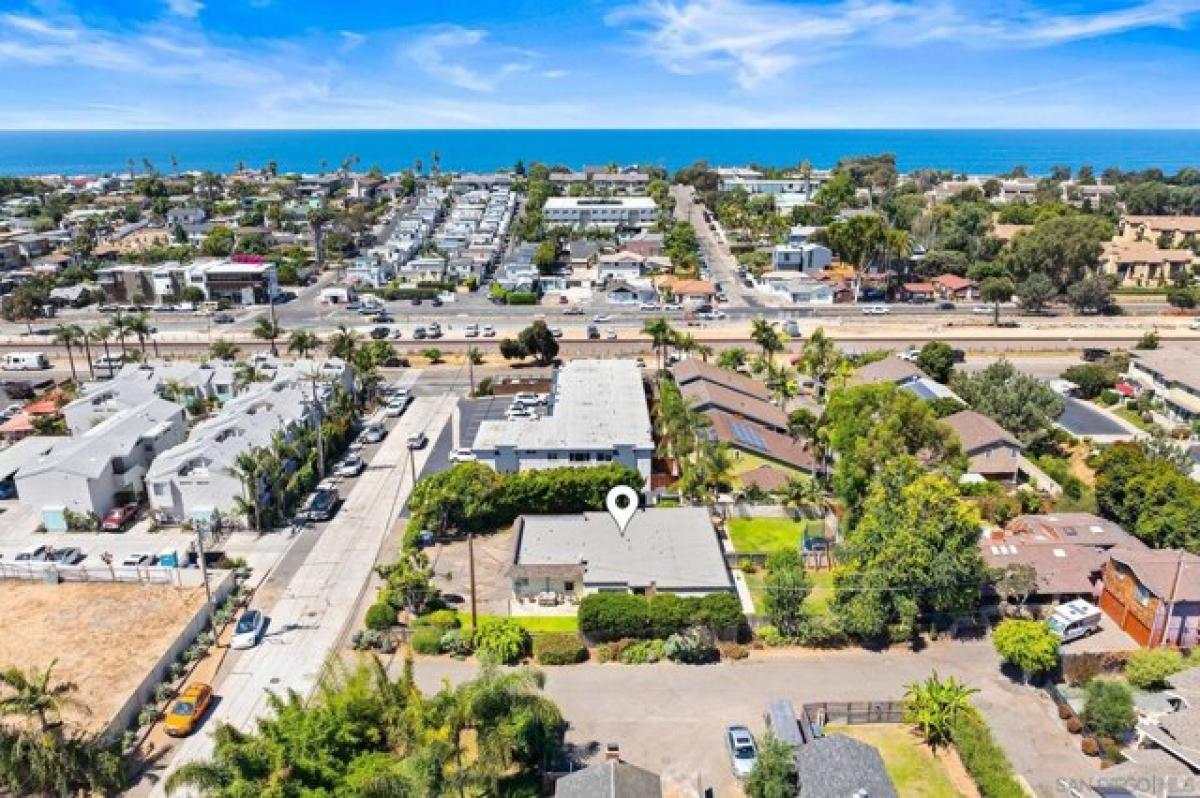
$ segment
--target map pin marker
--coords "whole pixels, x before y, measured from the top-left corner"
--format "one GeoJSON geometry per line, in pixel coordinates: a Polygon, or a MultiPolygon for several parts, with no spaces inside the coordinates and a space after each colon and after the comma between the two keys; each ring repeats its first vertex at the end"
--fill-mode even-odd
{"type": "Polygon", "coordinates": [[[619,485],[610,490],[606,498],[606,507],[623,534],[638,507],[638,494],[631,488],[625,485],[619,485]],[[623,499],[624,506],[620,505],[623,499]]]}

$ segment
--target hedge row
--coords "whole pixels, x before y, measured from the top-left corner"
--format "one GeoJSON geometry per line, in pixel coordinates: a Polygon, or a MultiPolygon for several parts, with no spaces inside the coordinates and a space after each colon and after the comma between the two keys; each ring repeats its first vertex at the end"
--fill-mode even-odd
{"type": "Polygon", "coordinates": [[[985,722],[977,711],[959,713],[952,730],[952,739],[963,763],[979,790],[982,798],[1024,798],[1025,791],[1015,777],[1011,764],[1003,750],[996,742],[985,722]]]}
{"type": "Polygon", "coordinates": [[[716,593],[701,597],[683,597],[666,593],[648,597],[623,593],[597,593],[586,596],[580,603],[578,617],[581,632],[589,639],[598,642],[605,642],[624,638],[663,639],[682,632],[692,626],[705,626],[722,637],[737,636],[745,626],[745,620],[738,597],[731,593],[716,593]]]}

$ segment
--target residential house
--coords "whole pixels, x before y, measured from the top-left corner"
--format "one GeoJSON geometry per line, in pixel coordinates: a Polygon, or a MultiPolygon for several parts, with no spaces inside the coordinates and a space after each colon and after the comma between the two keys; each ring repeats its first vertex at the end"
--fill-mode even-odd
{"type": "Polygon", "coordinates": [[[577,239],[567,243],[567,252],[568,264],[573,268],[589,268],[596,262],[601,253],[601,246],[596,242],[584,239],[577,239]]]}
{"type": "Polygon", "coordinates": [[[980,550],[985,562],[991,569],[1021,564],[1033,567],[1037,577],[1037,589],[1028,599],[1031,604],[1060,604],[1080,597],[1096,603],[1102,591],[1104,570],[1109,559],[1108,551],[1118,546],[1140,548],[1144,545],[1118,525],[1093,514],[1079,513],[1029,514],[1017,516],[1004,527],[995,527],[980,538],[980,550]]]}
{"type": "Polygon", "coordinates": [[[930,302],[937,296],[938,290],[936,286],[931,282],[907,282],[902,285],[899,293],[901,298],[905,301],[915,303],[930,302]]]}
{"type": "Polygon", "coordinates": [[[621,281],[635,281],[642,277],[646,270],[646,257],[626,250],[614,253],[600,255],[596,261],[596,281],[598,286],[607,286],[610,282],[621,281]]]}
{"type": "Polygon", "coordinates": [[[471,448],[477,459],[502,473],[533,469],[617,462],[636,470],[648,481],[652,455],[655,447],[640,370],[630,360],[573,360],[556,371],[549,414],[536,419],[487,420],[480,425],[471,448]]]}
{"type": "Polygon", "coordinates": [[[704,414],[712,424],[705,432],[711,439],[726,444],[734,453],[735,458],[747,457],[764,459],[778,466],[813,474],[818,471],[818,464],[807,446],[796,441],[789,435],[719,410],[709,410],[704,414]]]}
{"type": "Polygon", "coordinates": [[[767,272],[757,281],[756,286],[759,291],[782,300],[788,304],[805,305],[832,305],[836,299],[836,287],[830,283],[812,279],[804,275],[791,272],[767,272]]]}
{"type": "Polygon", "coordinates": [[[795,244],[784,244],[776,245],[772,250],[772,270],[783,272],[800,272],[808,275],[827,270],[831,265],[833,258],[833,252],[827,247],[820,244],[806,242],[795,244]]]}
{"type": "Polygon", "coordinates": [[[1118,223],[1117,238],[1126,242],[1149,242],[1163,248],[1192,248],[1200,238],[1200,216],[1142,216],[1133,215],[1122,217],[1118,223]]]}
{"type": "Polygon", "coordinates": [[[1128,366],[1127,380],[1154,394],[1163,401],[1163,412],[1171,421],[1188,426],[1200,417],[1200,346],[1174,346],[1166,349],[1152,350],[1135,350],[1128,366]]]}
{"type": "Polygon", "coordinates": [[[622,761],[617,756],[562,776],[555,783],[555,798],[664,798],[661,778],[658,774],[622,761]]]}
{"type": "Polygon", "coordinates": [[[167,227],[173,227],[179,225],[183,226],[203,224],[207,220],[207,215],[204,209],[199,207],[180,207],[169,209],[166,216],[167,227]]]}
{"type": "Polygon", "coordinates": [[[1190,648],[1200,644],[1200,556],[1173,549],[1151,549],[1135,546],[1117,546],[1110,551],[1110,560],[1104,570],[1104,586],[1099,605],[1119,626],[1145,648],[1163,645],[1190,648]]]}
{"type": "Polygon", "coordinates": [[[676,508],[638,508],[623,531],[608,512],[588,512],[576,515],[524,515],[513,523],[516,541],[508,572],[515,600],[519,603],[537,603],[550,593],[561,603],[574,603],[587,594],[618,591],[639,594],[666,592],[684,595],[704,595],[734,590],[719,538],[705,507],[680,507],[676,508]]]}
{"type": "Polygon", "coordinates": [[[933,278],[931,282],[935,288],[936,294],[940,299],[957,301],[977,299],[979,286],[976,281],[953,274],[943,274],[933,278]]]}
{"type": "Polygon", "coordinates": [[[1135,241],[1118,240],[1104,243],[1101,264],[1104,274],[1116,278],[1123,287],[1159,287],[1186,280],[1200,273],[1200,257],[1190,250],[1162,248],[1152,241],[1135,241]]]}
{"type": "Polygon", "coordinates": [[[930,378],[914,364],[894,355],[860,368],[850,379],[850,384],[857,385],[881,382],[890,382],[905,390],[912,392],[920,398],[929,401],[941,398],[960,398],[947,387],[930,378]]]}
{"type": "Polygon", "coordinates": [[[50,531],[65,531],[68,525],[67,512],[104,515],[124,497],[128,500],[144,494],[143,478],[157,457],[184,440],[186,429],[183,410],[176,404],[152,397],[138,405],[120,412],[79,434],[64,438],[43,454],[32,459],[16,473],[15,483],[22,500],[40,510],[42,522],[50,531]]]}
{"type": "Polygon", "coordinates": [[[667,276],[658,281],[658,287],[660,292],[673,298],[674,302],[680,304],[685,308],[696,308],[707,305],[711,305],[715,302],[716,290],[712,283],[706,280],[690,279],[683,279],[672,276],[667,276]]]}
{"type": "Polygon", "coordinates": [[[763,383],[740,373],[725,369],[697,358],[687,358],[669,367],[675,383],[680,387],[694,383],[713,383],[768,403],[771,397],[770,392],[763,383]]]}
{"type": "Polygon", "coordinates": [[[1021,470],[1021,444],[1017,439],[989,417],[972,410],[963,410],[942,419],[942,423],[949,427],[958,438],[969,460],[968,473],[979,475],[989,480],[1016,483],[1021,470]]]}
{"type": "Polygon", "coordinates": [[[690,407],[699,412],[721,411],[737,418],[757,424],[780,433],[786,433],[788,429],[788,416],[778,407],[765,400],[748,395],[737,390],[715,382],[695,381],[679,387],[681,394],[690,407]]]}
{"type": "Polygon", "coordinates": [[[401,283],[410,284],[416,284],[424,282],[439,283],[443,281],[446,275],[447,261],[443,256],[435,256],[418,257],[404,263],[397,269],[397,278],[401,283]]]}
{"type": "Polygon", "coordinates": [[[656,302],[658,298],[658,293],[655,287],[647,281],[638,281],[634,282],[618,280],[609,284],[606,293],[606,299],[609,304],[620,305],[635,305],[656,302]]]}
{"type": "Polygon", "coordinates": [[[865,798],[897,798],[897,793],[878,750],[868,744],[842,734],[827,734],[810,740],[796,748],[795,755],[797,778],[802,798],[851,798],[856,795],[865,798]]]}
{"type": "Polygon", "coordinates": [[[643,231],[623,240],[621,244],[622,249],[641,255],[646,258],[662,256],[664,247],[664,234],[643,231]]]}

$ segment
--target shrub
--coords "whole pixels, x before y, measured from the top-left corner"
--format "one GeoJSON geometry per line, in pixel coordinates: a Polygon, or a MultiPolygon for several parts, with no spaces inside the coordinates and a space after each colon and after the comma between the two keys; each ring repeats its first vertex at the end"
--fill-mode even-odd
{"type": "Polygon", "coordinates": [[[581,602],[577,613],[581,632],[591,640],[601,642],[633,637],[641,637],[645,634],[648,624],[648,603],[643,597],[622,593],[597,593],[586,596],[581,602]]]}
{"type": "Polygon", "coordinates": [[[699,604],[694,617],[695,622],[706,626],[716,634],[723,636],[736,636],[745,625],[745,619],[738,596],[729,592],[720,592],[707,595],[699,599],[699,604]]]}
{"type": "Polygon", "coordinates": [[[693,629],[682,633],[670,636],[664,643],[663,652],[669,660],[686,664],[701,664],[715,661],[719,659],[719,650],[698,630],[693,629]]]}
{"type": "Polygon", "coordinates": [[[1104,389],[1099,395],[1096,401],[1105,406],[1111,406],[1115,404],[1119,401],[1119,396],[1115,390],[1109,389],[1104,389]]]}
{"type": "Polygon", "coordinates": [[[695,604],[693,600],[686,599],[674,594],[665,593],[656,595],[647,602],[648,635],[655,638],[664,638],[684,630],[689,626],[695,613],[695,604]]]}
{"type": "Polygon", "coordinates": [[[1126,665],[1125,675],[1130,684],[1138,688],[1148,690],[1158,690],[1166,687],[1168,678],[1183,669],[1185,665],[1182,653],[1172,650],[1153,649],[1138,651],[1132,655],[1126,665]]]}
{"type": "Polygon", "coordinates": [[[440,645],[441,651],[456,657],[462,657],[469,656],[472,651],[472,642],[470,636],[465,634],[459,629],[450,629],[443,632],[440,639],[440,645]]]}
{"type": "Polygon", "coordinates": [[[745,659],[749,657],[749,649],[745,646],[735,643],[726,643],[718,646],[721,659],[740,660],[745,659]]]}
{"type": "Polygon", "coordinates": [[[1057,704],[1057,711],[1058,717],[1064,721],[1074,717],[1074,713],[1068,704],[1057,704]]]}
{"type": "Polygon", "coordinates": [[[572,633],[546,633],[537,635],[533,639],[533,654],[539,664],[550,666],[568,665],[586,661],[588,654],[587,649],[579,635],[572,633]]]}
{"type": "Polygon", "coordinates": [[[416,626],[429,626],[444,630],[455,629],[461,627],[461,621],[457,614],[454,610],[442,609],[427,614],[417,619],[416,626]]]}
{"type": "Polygon", "coordinates": [[[848,639],[838,620],[835,616],[824,614],[808,616],[798,627],[794,638],[795,642],[802,646],[816,648],[832,648],[844,645],[848,639]]]}
{"type": "Polygon", "coordinates": [[[768,625],[760,627],[756,633],[757,637],[768,647],[775,647],[783,645],[788,642],[788,638],[781,633],[776,627],[768,625]]]}
{"type": "Polygon", "coordinates": [[[441,654],[441,646],[442,632],[435,628],[429,627],[417,629],[410,638],[410,647],[416,654],[433,655],[441,654]]]}
{"type": "Polygon", "coordinates": [[[1083,724],[1077,717],[1071,717],[1067,720],[1066,727],[1069,733],[1074,734],[1079,734],[1082,732],[1083,724]]]}
{"type": "Polygon", "coordinates": [[[365,618],[365,624],[368,629],[377,630],[383,630],[391,627],[396,624],[397,617],[396,610],[390,604],[383,602],[377,602],[368,608],[365,618]]]}
{"type": "Polygon", "coordinates": [[[483,621],[474,633],[473,644],[481,659],[500,664],[512,665],[519,661],[528,649],[530,638],[528,632],[517,622],[509,618],[497,618],[483,621]]]}
{"type": "Polygon", "coordinates": [[[1121,738],[1132,729],[1136,721],[1136,714],[1131,690],[1126,684],[1111,680],[1097,680],[1088,683],[1083,718],[1092,729],[1099,734],[1114,738],[1121,738]]]}
{"type": "Polygon", "coordinates": [[[1020,669],[1026,676],[1051,670],[1058,662],[1058,654],[1059,642],[1046,624],[1040,621],[1006,620],[998,625],[993,634],[993,643],[1000,656],[1005,660],[1020,669]]]}
{"type": "Polygon", "coordinates": [[[660,640],[646,640],[632,643],[621,652],[619,659],[622,664],[646,664],[659,662],[665,655],[665,643],[660,640]]]}
{"type": "Polygon", "coordinates": [[[1063,659],[1063,678],[1070,686],[1080,686],[1088,683],[1102,672],[1102,664],[1100,656],[1089,652],[1082,652],[1063,659]]]}
{"type": "Polygon", "coordinates": [[[970,774],[983,798],[1024,798],[1025,792],[1015,777],[1011,765],[1002,749],[995,741],[989,729],[977,711],[958,713],[952,728],[952,739],[965,767],[970,774]]]}
{"type": "Polygon", "coordinates": [[[1084,755],[1091,757],[1099,756],[1100,752],[1100,748],[1096,739],[1092,737],[1084,737],[1081,742],[1081,750],[1084,755]]]}

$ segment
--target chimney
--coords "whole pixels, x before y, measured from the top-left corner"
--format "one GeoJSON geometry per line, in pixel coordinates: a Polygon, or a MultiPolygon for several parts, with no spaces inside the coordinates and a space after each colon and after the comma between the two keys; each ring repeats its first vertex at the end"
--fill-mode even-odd
{"type": "Polygon", "coordinates": [[[606,745],[605,756],[605,761],[609,761],[620,762],[621,760],[619,743],[611,742],[606,745]]]}

